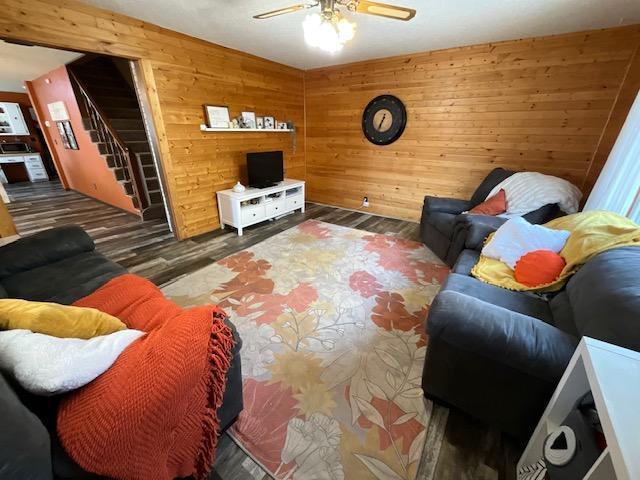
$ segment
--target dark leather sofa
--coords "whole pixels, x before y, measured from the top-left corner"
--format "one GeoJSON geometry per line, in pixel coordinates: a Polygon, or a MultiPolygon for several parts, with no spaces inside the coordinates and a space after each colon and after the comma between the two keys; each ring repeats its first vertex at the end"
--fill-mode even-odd
{"type": "MultiPolygon", "coordinates": [[[[69,304],[91,293],[112,278],[124,274],[126,270],[97,252],[93,241],[80,227],[71,226],[51,229],[20,240],[0,248],[0,298],[13,298],[69,304]]],[[[55,421],[58,397],[40,397],[26,392],[8,378],[0,375],[0,478],[41,479],[54,478],[84,479],[99,478],[81,469],[65,452],[57,439],[55,421]]],[[[243,408],[240,353],[242,343],[233,324],[229,323],[236,341],[223,402],[218,411],[221,431],[226,430],[235,420],[243,408]]]]}
{"type": "Polygon", "coordinates": [[[427,397],[458,408],[514,437],[526,439],[530,436],[567,365],[581,337],[588,336],[638,351],[640,346],[640,247],[623,247],[601,253],[582,266],[559,293],[546,297],[524,292],[516,292],[488,285],[469,275],[479,256],[479,251],[467,249],[461,253],[451,273],[432,303],[426,323],[429,339],[422,384],[427,397]]]}
{"type": "MultiPolygon", "coordinates": [[[[421,219],[421,237],[423,242],[441,259],[450,267],[454,265],[462,251],[466,248],[474,248],[506,221],[506,218],[481,215],[471,215],[462,213],[473,208],[483,202],[494,187],[514,173],[516,173],[502,168],[496,168],[490,172],[477,188],[470,200],[425,196],[421,219]]],[[[557,204],[549,204],[523,216],[531,223],[536,224],[545,223],[558,215],[559,211],[557,204]]]]}

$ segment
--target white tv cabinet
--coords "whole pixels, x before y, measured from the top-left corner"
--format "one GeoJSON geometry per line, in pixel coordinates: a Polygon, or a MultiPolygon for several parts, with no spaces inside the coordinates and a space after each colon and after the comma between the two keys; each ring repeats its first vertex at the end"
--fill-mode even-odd
{"type": "Polygon", "coordinates": [[[286,179],[275,186],[261,189],[255,188],[248,188],[243,192],[237,193],[230,189],[217,192],[217,198],[220,222],[223,229],[228,225],[237,228],[238,235],[242,236],[244,228],[263,221],[272,219],[296,210],[304,212],[305,204],[305,181],[286,179]]]}

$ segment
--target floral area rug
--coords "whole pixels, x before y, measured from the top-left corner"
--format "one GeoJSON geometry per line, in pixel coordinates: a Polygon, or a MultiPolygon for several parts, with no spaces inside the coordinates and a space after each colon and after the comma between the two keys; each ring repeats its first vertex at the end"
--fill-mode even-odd
{"type": "Polygon", "coordinates": [[[226,309],[244,342],[241,353],[245,409],[229,433],[267,472],[277,479],[306,480],[378,479],[382,480],[415,479],[430,417],[430,403],[424,401],[421,379],[427,341],[423,327],[428,308],[449,270],[422,244],[311,220],[192,274],[164,288],[165,294],[183,306],[213,302],[226,309]]]}

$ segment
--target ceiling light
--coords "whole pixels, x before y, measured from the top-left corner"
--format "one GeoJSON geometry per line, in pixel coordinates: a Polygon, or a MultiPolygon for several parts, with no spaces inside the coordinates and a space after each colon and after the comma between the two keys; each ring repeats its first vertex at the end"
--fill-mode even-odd
{"type": "Polygon", "coordinates": [[[325,51],[333,54],[338,52],[342,49],[343,45],[354,37],[356,25],[340,15],[337,11],[329,20],[316,13],[307,16],[303,23],[303,27],[306,41],[308,45],[319,48],[325,51]]]}

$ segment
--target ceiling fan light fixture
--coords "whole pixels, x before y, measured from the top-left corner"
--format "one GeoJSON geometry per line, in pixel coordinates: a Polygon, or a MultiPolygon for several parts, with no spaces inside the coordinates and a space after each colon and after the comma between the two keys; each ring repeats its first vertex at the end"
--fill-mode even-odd
{"type": "Polygon", "coordinates": [[[337,15],[328,20],[319,14],[315,13],[307,16],[303,23],[303,28],[306,42],[309,46],[321,49],[329,53],[334,54],[338,52],[343,48],[344,44],[353,38],[355,34],[355,24],[349,21],[344,17],[337,15]]]}

